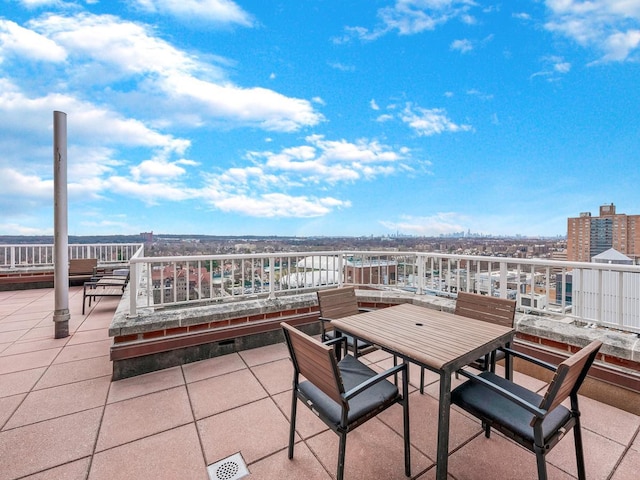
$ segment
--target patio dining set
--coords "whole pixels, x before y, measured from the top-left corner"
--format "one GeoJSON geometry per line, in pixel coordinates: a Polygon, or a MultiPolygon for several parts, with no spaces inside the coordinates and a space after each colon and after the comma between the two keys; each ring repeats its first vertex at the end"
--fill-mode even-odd
{"type": "Polygon", "coordinates": [[[513,349],[515,301],[459,291],[454,314],[407,303],[368,311],[359,310],[353,286],[318,291],[322,334],[319,340],[285,323],[281,323],[294,369],[288,454],[290,460],[294,455],[297,405],[299,401],[314,412],[340,438],[336,478],[343,480],[347,434],[393,405],[400,404],[403,410],[404,474],[411,477],[408,378],[408,364],[412,363],[439,375],[439,395],[436,472],[436,480],[446,480],[447,474],[451,406],[455,405],[480,421],[487,439],[494,429],[535,454],[539,480],[547,479],[546,456],[569,431],[573,430],[578,479],[586,479],[581,431],[578,392],[602,344],[599,340],[590,343],[558,365],[548,363],[513,349]],[[553,371],[553,377],[543,394],[529,390],[513,381],[513,358],[553,371]],[[369,349],[381,349],[394,355],[394,366],[382,372],[376,372],[358,358],[369,349]],[[504,377],[497,374],[495,366],[498,360],[504,360],[504,377]],[[465,381],[452,390],[452,375],[463,377],[465,381]]]}

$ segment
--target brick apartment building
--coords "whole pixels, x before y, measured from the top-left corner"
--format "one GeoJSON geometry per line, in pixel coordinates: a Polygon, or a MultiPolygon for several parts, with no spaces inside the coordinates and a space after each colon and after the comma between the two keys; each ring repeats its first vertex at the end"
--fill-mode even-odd
{"type": "Polygon", "coordinates": [[[584,212],[578,217],[568,219],[567,240],[567,261],[590,262],[593,257],[611,248],[633,259],[636,264],[640,258],[640,215],[617,214],[614,203],[600,206],[599,217],[593,217],[590,212],[584,212]]]}

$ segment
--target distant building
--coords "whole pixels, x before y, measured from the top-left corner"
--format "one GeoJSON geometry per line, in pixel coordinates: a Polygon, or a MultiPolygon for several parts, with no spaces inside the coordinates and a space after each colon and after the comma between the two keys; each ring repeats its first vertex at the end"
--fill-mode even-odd
{"type": "Polygon", "coordinates": [[[590,212],[581,213],[579,217],[568,218],[567,243],[567,261],[590,262],[592,258],[612,248],[636,261],[640,258],[640,215],[616,214],[615,204],[600,206],[600,217],[592,217],[590,212]]]}
{"type": "Polygon", "coordinates": [[[144,243],[153,243],[153,231],[149,232],[141,232],[140,235],[141,238],[144,243]]]}

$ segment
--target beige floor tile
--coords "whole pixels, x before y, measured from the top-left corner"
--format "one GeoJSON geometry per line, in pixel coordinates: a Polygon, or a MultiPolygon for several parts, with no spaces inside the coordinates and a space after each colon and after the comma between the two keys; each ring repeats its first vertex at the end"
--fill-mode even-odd
{"type": "Polygon", "coordinates": [[[638,480],[640,473],[640,452],[633,450],[629,450],[616,470],[611,480],[638,480]]]}
{"type": "Polygon", "coordinates": [[[21,329],[0,332],[0,343],[9,343],[14,342],[18,340],[24,336],[28,331],[28,329],[23,328],[21,329]]]}
{"type": "MultiPolygon", "coordinates": [[[[345,462],[345,478],[362,480],[376,478],[392,480],[399,480],[407,478],[404,473],[404,445],[403,438],[378,419],[374,418],[347,434],[345,462]]],[[[339,437],[333,431],[328,431],[310,439],[305,442],[331,474],[335,476],[337,470],[338,448],[339,437]]],[[[413,475],[433,465],[433,461],[415,449],[411,448],[411,466],[413,475]]]]}
{"type": "Polygon", "coordinates": [[[67,345],[54,362],[55,364],[85,359],[102,356],[109,354],[110,348],[113,342],[111,339],[75,345],[67,345]]]}
{"type": "Polygon", "coordinates": [[[110,404],[106,406],[96,447],[96,451],[100,451],[164,431],[194,421],[189,400],[185,387],[181,386],[147,395],[110,404]]]}
{"type": "Polygon", "coordinates": [[[0,333],[4,332],[8,332],[18,330],[27,330],[34,327],[40,323],[41,320],[33,319],[18,320],[14,317],[4,319],[0,320],[0,333]]]}
{"type": "Polygon", "coordinates": [[[305,444],[301,443],[296,446],[294,458],[290,460],[288,457],[287,450],[283,450],[275,454],[248,466],[252,478],[267,479],[290,480],[329,480],[333,478],[311,452],[305,444]]]}
{"type": "Polygon", "coordinates": [[[102,356],[93,358],[51,365],[42,376],[34,388],[38,390],[55,386],[101,377],[112,375],[112,363],[109,356],[102,356]]]}
{"type": "Polygon", "coordinates": [[[103,377],[94,379],[30,392],[18,409],[7,423],[5,429],[21,426],[98,407],[104,406],[110,382],[110,377],[103,377]]]}
{"type": "MultiPolygon", "coordinates": [[[[493,433],[488,440],[482,434],[449,456],[448,472],[458,480],[482,480],[490,478],[501,479],[538,480],[535,456],[527,450],[497,434],[493,433]]],[[[548,463],[548,472],[549,480],[573,480],[572,476],[548,463]]]]}
{"type": "Polygon", "coordinates": [[[285,448],[288,444],[289,423],[271,399],[266,398],[247,405],[206,418],[197,422],[207,464],[211,464],[237,452],[241,452],[246,462],[251,463],[266,456],[285,448]]]}
{"type": "Polygon", "coordinates": [[[590,430],[617,442],[626,445],[630,442],[640,426],[640,417],[619,409],[615,407],[601,403],[586,397],[579,396],[579,406],[581,413],[581,421],[583,428],[590,430]]]}
{"type": "Polygon", "coordinates": [[[293,389],[292,388],[293,373],[294,371],[290,358],[280,360],[252,367],[252,371],[262,385],[270,395],[273,395],[293,389]]]}
{"type": "Polygon", "coordinates": [[[205,464],[202,459],[202,452],[194,424],[189,424],[95,454],[87,480],[147,480],[170,479],[208,480],[205,464]]]}
{"type": "Polygon", "coordinates": [[[76,332],[70,340],[69,339],[68,345],[74,345],[95,342],[99,341],[110,340],[112,344],[113,342],[112,338],[111,340],[108,333],[108,328],[102,328],[94,330],[84,330],[76,332]]]}
{"type": "Polygon", "coordinates": [[[42,340],[52,338],[54,334],[54,326],[52,321],[49,326],[44,326],[32,328],[22,336],[20,340],[24,341],[31,340],[42,340]]]}
{"type": "Polygon", "coordinates": [[[21,371],[0,375],[0,398],[3,397],[15,395],[21,393],[25,393],[30,391],[42,376],[46,368],[44,367],[34,369],[21,371]]]}
{"type": "MultiPolygon", "coordinates": [[[[583,428],[582,432],[585,463],[585,467],[588,479],[606,479],[615,466],[624,451],[626,447],[583,428]]],[[[577,476],[576,458],[575,453],[573,430],[561,440],[561,441],[547,456],[547,462],[558,467],[574,476],[577,476]]]]}
{"type": "Polygon", "coordinates": [[[61,349],[57,348],[55,349],[49,349],[41,351],[12,355],[0,357],[0,375],[2,374],[32,369],[50,365],[59,353],[61,349]]]}
{"type": "MultiPolygon", "coordinates": [[[[411,442],[419,450],[434,460],[437,455],[438,407],[438,401],[428,395],[421,395],[418,390],[410,395],[410,424],[411,442]]],[[[481,431],[480,423],[461,413],[457,409],[452,408],[450,414],[449,451],[453,450],[481,431]]],[[[399,405],[380,414],[379,418],[393,428],[401,435],[403,426],[402,419],[402,410],[399,405]]]]}
{"type": "Polygon", "coordinates": [[[23,480],[86,480],[90,463],[90,456],[61,466],[52,468],[36,474],[23,478],[23,480]]]}
{"type": "Polygon", "coordinates": [[[4,465],[0,470],[0,480],[11,480],[86,457],[92,454],[102,412],[102,408],[94,409],[41,422],[16,429],[0,432],[0,457],[4,465]]]}
{"type": "Polygon", "coordinates": [[[284,343],[279,343],[259,348],[247,350],[240,352],[239,353],[243,360],[251,367],[265,363],[271,362],[289,357],[288,349],[284,343]]]}
{"type": "Polygon", "coordinates": [[[107,401],[111,403],[179,386],[184,384],[184,378],[180,366],[171,368],[112,382],[107,401]]]}
{"type": "Polygon", "coordinates": [[[265,398],[267,393],[249,370],[246,369],[188,384],[188,390],[196,420],[199,419],[265,398]]]}
{"type": "Polygon", "coordinates": [[[54,348],[60,348],[66,345],[70,337],[62,339],[47,338],[34,340],[18,341],[13,343],[11,347],[2,352],[1,356],[11,355],[23,353],[34,352],[54,348]]]}
{"type": "Polygon", "coordinates": [[[186,382],[190,383],[240,370],[247,368],[245,363],[237,353],[225,355],[183,365],[182,367],[186,382]]]}
{"type": "Polygon", "coordinates": [[[26,396],[26,394],[19,394],[14,396],[4,397],[0,397],[0,430],[2,430],[5,423],[11,416],[15,411],[26,396]]]}

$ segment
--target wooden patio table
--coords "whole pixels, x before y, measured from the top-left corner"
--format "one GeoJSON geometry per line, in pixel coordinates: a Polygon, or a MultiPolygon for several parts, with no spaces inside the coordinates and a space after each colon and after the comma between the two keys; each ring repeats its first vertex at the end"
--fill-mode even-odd
{"type": "MultiPolygon", "coordinates": [[[[447,480],[449,429],[451,394],[451,375],[460,368],[502,346],[508,346],[512,343],[515,329],[410,304],[401,304],[394,306],[332,320],[332,324],[337,331],[346,333],[376,345],[382,349],[438,373],[440,377],[436,480],[447,480]]],[[[511,363],[508,355],[506,361],[506,370],[509,377],[511,370],[511,363]]]]}

